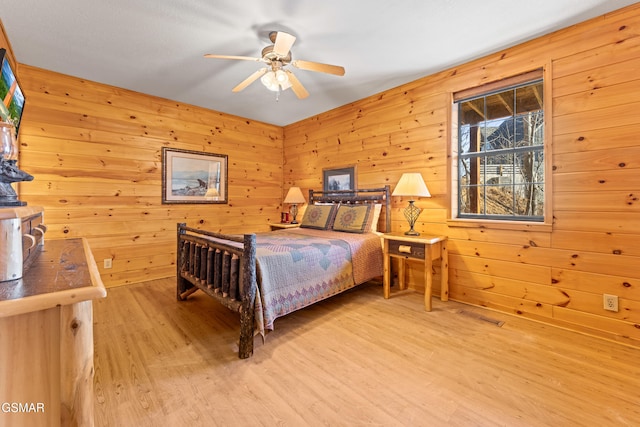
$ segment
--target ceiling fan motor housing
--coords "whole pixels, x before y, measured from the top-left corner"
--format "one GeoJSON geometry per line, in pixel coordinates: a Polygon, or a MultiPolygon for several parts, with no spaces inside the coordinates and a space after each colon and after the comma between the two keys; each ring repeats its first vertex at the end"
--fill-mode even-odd
{"type": "Polygon", "coordinates": [[[288,65],[291,61],[291,52],[289,51],[286,56],[283,57],[274,52],[274,45],[269,45],[262,50],[262,58],[266,61],[280,61],[284,65],[288,65]]]}

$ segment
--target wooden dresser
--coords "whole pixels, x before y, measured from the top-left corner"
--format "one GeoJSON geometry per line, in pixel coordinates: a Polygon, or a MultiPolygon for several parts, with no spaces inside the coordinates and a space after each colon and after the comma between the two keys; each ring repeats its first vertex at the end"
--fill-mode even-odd
{"type": "Polygon", "coordinates": [[[65,240],[48,240],[21,279],[0,283],[0,426],[94,426],[93,377],[94,373],[92,300],[106,296],[106,292],[86,239],[69,239],[65,240]]]}

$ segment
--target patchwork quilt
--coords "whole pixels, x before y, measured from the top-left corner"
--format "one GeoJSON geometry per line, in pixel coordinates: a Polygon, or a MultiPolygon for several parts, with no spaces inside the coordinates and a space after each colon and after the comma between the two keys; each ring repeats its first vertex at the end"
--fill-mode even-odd
{"type": "Polygon", "coordinates": [[[265,330],[272,330],[275,319],[351,288],[383,274],[382,250],[380,236],[374,233],[361,234],[301,228],[256,234],[258,291],[256,298],[256,330],[264,335],[265,330]]]}

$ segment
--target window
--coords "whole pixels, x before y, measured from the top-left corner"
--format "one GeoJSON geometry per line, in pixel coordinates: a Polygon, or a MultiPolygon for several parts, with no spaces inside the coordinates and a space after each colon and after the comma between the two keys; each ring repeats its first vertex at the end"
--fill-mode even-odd
{"type": "Polygon", "coordinates": [[[533,221],[544,222],[545,163],[543,90],[542,69],[497,84],[455,94],[454,99],[458,120],[458,189],[458,218],[533,221]]]}

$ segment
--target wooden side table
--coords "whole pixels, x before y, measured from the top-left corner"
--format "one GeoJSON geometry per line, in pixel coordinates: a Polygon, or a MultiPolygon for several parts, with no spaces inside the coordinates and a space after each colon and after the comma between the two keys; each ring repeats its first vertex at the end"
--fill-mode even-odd
{"type": "Polygon", "coordinates": [[[422,261],[424,265],[425,299],[425,311],[431,311],[432,275],[432,261],[441,259],[441,293],[440,297],[442,301],[448,301],[448,267],[447,236],[434,236],[430,235],[408,236],[402,233],[387,233],[382,236],[384,240],[384,278],[383,282],[384,298],[388,299],[390,295],[391,273],[391,257],[400,259],[398,276],[400,289],[406,289],[405,276],[405,260],[412,260],[422,261]]]}
{"type": "Polygon", "coordinates": [[[296,228],[300,226],[300,223],[295,224],[287,223],[268,223],[271,229],[271,231],[274,231],[279,229],[283,229],[296,228]]]}

